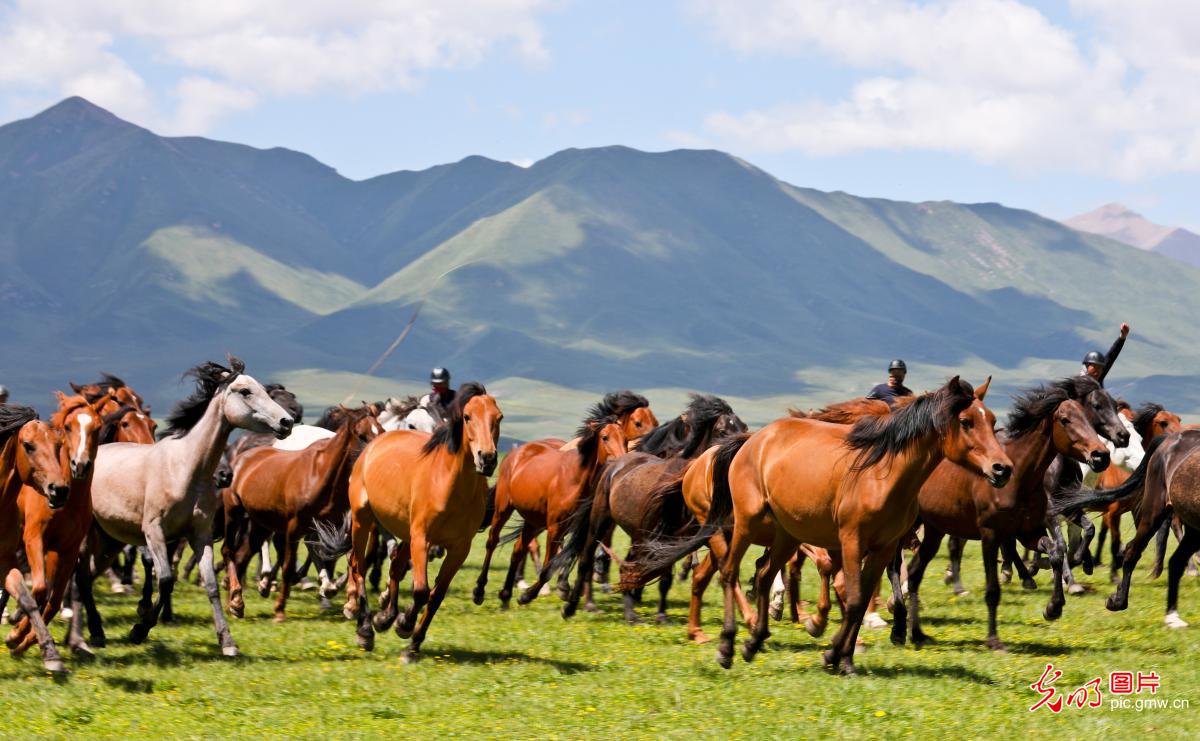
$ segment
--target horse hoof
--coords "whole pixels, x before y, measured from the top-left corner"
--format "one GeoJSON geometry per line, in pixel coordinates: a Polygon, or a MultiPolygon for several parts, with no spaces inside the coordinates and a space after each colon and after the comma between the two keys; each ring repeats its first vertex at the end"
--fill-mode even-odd
{"type": "Polygon", "coordinates": [[[517,601],[519,605],[523,606],[528,604],[534,600],[539,594],[531,589],[522,592],[517,601]]]}
{"type": "Polygon", "coordinates": [[[576,612],[576,608],[568,603],[563,605],[560,612],[561,616],[565,619],[569,619],[573,617],[576,612]]]}
{"type": "Polygon", "coordinates": [[[658,613],[655,617],[655,623],[658,625],[671,625],[671,620],[667,615],[662,613],[658,613]]]}
{"type": "Polygon", "coordinates": [[[261,597],[265,598],[269,597],[271,591],[270,582],[260,581],[257,587],[257,591],[261,597]]]}
{"type": "Polygon", "coordinates": [[[711,637],[704,633],[703,631],[698,630],[689,634],[689,640],[696,645],[702,645],[712,641],[711,637]]]}
{"type": "Polygon", "coordinates": [[[232,658],[240,656],[240,651],[236,645],[227,645],[222,647],[221,651],[223,656],[232,658]]]}
{"type": "Polygon", "coordinates": [[[75,659],[82,661],[91,661],[97,659],[96,655],[84,641],[70,645],[70,648],[75,659]]]}
{"type": "Polygon", "coordinates": [[[282,612],[276,612],[273,618],[273,622],[277,624],[285,622],[287,619],[286,614],[282,612]]]}
{"type": "Polygon", "coordinates": [[[1183,629],[1189,627],[1188,623],[1182,619],[1176,611],[1172,611],[1164,617],[1164,624],[1171,629],[1183,629]]]}
{"type": "Polygon", "coordinates": [[[474,604],[478,606],[483,604],[485,597],[484,589],[483,586],[478,586],[473,589],[472,596],[474,604]]]}
{"type": "Polygon", "coordinates": [[[129,641],[135,645],[139,645],[145,641],[148,636],[149,628],[139,623],[134,625],[131,629],[129,636],[129,641]]]}
{"type": "Polygon", "coordinates": [[[753,639],[748,639],[743,643],[742,652],[742,656],[745,662],[749,663],[753,661],[758,651],[759,646],[755,643],[753,639]]]}
{"type": "Polygon", "coordinates": [[[396,624],[395,631],[398,637],[403,639],[407,639],[411,637],[415,629],[415,625],[406,625],[402,620],[396,624]]]}
{"type": "Polygon", "coordinates": [[[770,619],[777,621],[781,620],[782,616],[782,607],[771,606],[769,612],[770,619]]]}
{"type": "Polygon", "coordinates": [[[1086,592],[1086,588],[1082,585],[1078,583],[1073,583],[1069,585],[1067,590],[1069,594],[1073,595],[1077,595],[1082,594],[1086,592]]]}
{"type": "Polygon", "coordinates": [[[557,596],[560,600],[565,601],[569,599],[571,591],[569,585],[564,584],[559,586],[556,591],[557,596]]]}
{"type": "Polygon", "coordinates": [[[901,626],[899,633],[895,629],[891,632],[890,639],[893,645],[900,646],[904,646],[906,642],[906,634],[901,626]]]}
{"type": "Polygon", "coordinates": [[[602,611],[593,603],[588,601],[583,608],[585,612],[596,614],[600,613],[602,611]]]}
{"type": "Polygon", "coordinates": [[[1108,596],[1106,603],[1106,608],[1110,611],[1124,611],[1127,607],[1127,601],[1121,599],[1115,594],[1108,596]]]}
{"type": "Polygon", "coordinates": [[[826,668],[831,670],[836,666],[838,659],[833,649],[825,650],[822,655],[823,664],[826,668]]]}
{"type": "Polygon", "coordinates": [[[238,605],[230,604],[228,607],[228,612],[232,617],[240,619],[244,618],[244,605],[238,605]]]}
{"type": "Polygon", "coordinates": [[[1001,571],[1000,576],[1000,584],[1007,584],[1011,583],[1012,578],[1013,574],[1009,571],[1001,571]]]}
{"type": "Polygon", "coordinates": [[[61,657],[51,657],[43,659],[43,664],[44,670],[53,674],[66,674],[67,670],[64,662],[61,657]]]}
{"type": "Polygon", "coordinates": [[[352,621],[356,619],[356,611],[348,607],[343,607],[343,615],[346,620],[352,621]]]}
{"type": "Polygon", "coordinates": [[[991,651],[998,653],[1008,653],[1005,645],[998,637],[992,636],[987,639],[986,644],[991,651]]]}
{"type": "Polygon", "coordinates": [[[839,673],[843,676],[856,676],[856,671],[851,657],[847,657],[842,660],[839,669],[839,673]]]}
{"type": "Polygon", "coordinates": [[[1054,621],[1060,618],[1062,614],[1062,605],[1055,603],[1047,605],[1043,613],[1045,619],[1049,621],[1054,621]]]}
{"type": "Polygon", "coordinates": [[[732,664],[732,655],[722,650],[718,650],[716,659],[719,666],[727,670],[731,668],[732,664]]]}
{"type": "Polygon", "coordinates": [[[915,648],[919,649],[923,647],[927,644],[935,643],[935,640],[931,636],[919,631],[911,634],[911,641],[915,648]]]}
{"type": "Polygon", "coordinates": [[[819,625],[816,621],[809,617],[805,622],[804,626],[807,633],[812,637],[820,637],[825,632],[825,625],[821,624],[819,625]]]}
{"type": "Polygon", "coordinates": [[[368,634],[356,633],[356,640],[357,644],[363,651],[372,651],[375,645],[375,635],[373,631],[368,634]]]}
{"type": "Polygon", "coordinates": [[[106,648],[106,636],[103,634],[94,634],[90,636],[90,640],[92,645],[98,648],[106,648]]]}
{"type": "Polygon", "coordinates": [[[1081,565],[1082,569],[1086,575],[1092,575],[1094,571],[1094,565],[1091,559],[1084,559],[1081,565]]]}
{"type": "Polygon", "coordinates": [[[868,629],[875,630],[888,627],[888,623],[876,612],[868,612],[863,619],[862,625],[868,629]]]}
{"type": "Polygon", "coordinates": [[[383,632],[390,628],[397,617],[395,613],[379,612],[373,617],[372,622],[374,629],[378,632],[383,632]]]}
{"type": "Polygon", "coordinates": [[[401,652],[399,660],[401,664],[408,665],[417,663],[420,658],[420,652],[412,649],[406,649],[401,652]]]}
{"type": "Polygon", "coordinates": [[[1031,578],[1022,580],[1022,588],[1026,590],[1032,591],[1037,589],[1037,583],[1031,578]]]}

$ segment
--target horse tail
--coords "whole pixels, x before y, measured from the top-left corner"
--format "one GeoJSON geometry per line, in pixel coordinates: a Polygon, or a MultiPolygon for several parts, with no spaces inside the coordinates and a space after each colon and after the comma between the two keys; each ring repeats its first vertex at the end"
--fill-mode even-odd
{"type": "Polygon", "coordinates": [[[706,544],[713,535],[728,528],[728,521],[733,509],[732,495],[728,480],[729,468],[734,458],[750,437],[751,433],[744,433],[725,440],[714,455],[712,466],[712,497],[706,522],[694,534],[683,537],[663,537],[653,538],[645,542],[636,563],[630,565],[631,571],[635,569],[642,575],[653,575],[665,573],[676,561],[706,544]]]}
{"type": "Polygon", "coordinates": [[[1111,489],[1089,489],[1081,487],[1055,492],[1052,497],[1048,511],[1050,515],[1070,516],[1082,510],[1099,505],[1105,505],[1137,495],[1141,495],[1145,482],[1146,474],[1154,453],[1167,435],[1158,435],[1145,448],[1145,454],[1139,466],[1123,484],[1111,489]]]}
{"type": "Polygon", "coordinates": [[[693,514],[687,507],[683,497],[683,483],[688,467],[684,466],[677,471],[663,478],[647,496],[647,519],[656,523],[655,529],[649,534],[649,538],[638,545],[637,551],[623,564],[618,591],[624,592],[648,585],[667,573],[646,571],[647,564],[643,563],[641,556],[646,542],[653,543],[680,536],[681,531],[689,525],[698,527],[693,514]]]}
{"type": "Polygon", "coordinates": [[[488,488],[485,498],[485,509],[483,517],[477,532],[482,532],[488,528],[494,516],[496,499],[496,486],[493,485],[488,488]]]}
{"type": "Polygon", "coordinates": [[[597,529],[593,529],[592,517],[596,502],[602,497],[608,498],[616,468],[604,467],[593,486],[586,486],[575,509],[566,522],[566,535],[562,546],[551,562],[551,574],[562,570],[569,571],[584,551],[597,529]]]}
{"type": "Polygon", "coordinates": [[[314,531],[317,537],[312,543],[315,553],[320,559],[332,563],[344,554],[350,551],[352,546],[351,533],[351,512],[347,510],[340,525],[324,520],[319,519],[314,521],[314,531]]]}
{"type": "Polygon", "coordinates": [[[517,517],[509,526],[505,532],[498,540],[498,545],[506,545],[515,542],[519,537],[525,526],[523,518],[517,517]]]}

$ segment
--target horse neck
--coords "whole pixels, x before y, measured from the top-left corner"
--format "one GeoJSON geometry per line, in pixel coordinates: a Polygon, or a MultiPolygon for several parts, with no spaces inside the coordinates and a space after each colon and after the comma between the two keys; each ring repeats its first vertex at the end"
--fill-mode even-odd
{"type": "Polygon", "coordinates": [[[186,454],[189,466],[195,473],[194,479],[206,480],[211,478],[219,463],[229,436],[234,428],[225,418],[223,412],[224,391],[220,391],[209,403],[202,418],[178,441],[186,454]]]}
{"type": "Polygon", "coordinates": [[[934,433],[923,438],[912,445],[909,450],[895,456],[890,461],[886,458],[874,467],[893,482],[893,490],[909,491],[915,497],[921,486],[929,477],[945,457],[938,436],[934,433]]]}
{"type": "Polygon", "coordinates": [[[1013,464],[1012,479],[1021,495],[1033,493],[1041,494],[1044,490],[1044,482],[1046,473],[1057,454],[1053,439],[1053,415],[1048,415],[1036,430],[1031,430],[1019,437],[1004,444],[1005,450],[1013,464]]]}
{"type": "Polygon", "coordinates": [[[353,430],[357,422],[348,420],[315,454],[316,469],[323,472],[320,490],[331,489],[333,497],[348,501],[349,473],[350,462],[357,438],[353,430]]]}

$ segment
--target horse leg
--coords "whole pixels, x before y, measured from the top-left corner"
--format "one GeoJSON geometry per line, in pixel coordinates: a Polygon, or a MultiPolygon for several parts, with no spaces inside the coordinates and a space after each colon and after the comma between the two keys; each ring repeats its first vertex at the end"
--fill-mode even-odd
{"type": "Polygon", "coordinates": [[[545,556],[535,583],[527,588],[518,598],[518,605],[525,605],[537,598],[542,587],[548,583],[551,575],[551,562],[561,547],[561,536],[559,530],[559,522],[552,519],[547,523],[545,556]]]}
{"type": "MultiPolygon", "coordinates": [[[[447,548],[446,555],[439,570],[435,585],[420,623],[412,637],[410,645],[402,654],[402,661],[409,662],[418,659],[420,648],[426,636],[429,627],[447,592],[451,581],[464,562],[470,550],[470,539],[462,543],[457,543],[447,548]]],[[[421,575],[416,568],[416,562],[414,557],[414,597],[417,582],[421,575]]],[[[549,545],[546,554],[548,563],[550,556],[549,545]]]]}
{"type": "Polygon", "coordinates": [[[37,603],[25,585],[24,578],[19,569],[12,568],[5,578],[5,588],[17,601],[18,606],[26,613],[42,653],[44,670],[54,673],[64,673],[66,669],[62,658],[39,612],[37,603]]]}
{"type": "Polygon", "coordinates": [[[149,553],[149,560],[151,565],[147,565],[147,582],[152,587],[154,580],[150,578],[152,573],[157,580],[159,597],[144,614],[139,607],[139,620],[130,630],[130,640],[135,646],[144,642],[153,626],[157,624],[163,602],[162,595],[173,588],[174,577],[170,568],[168,547],[160,520],[155,520],[142,524],[146,541],[145,551],[149,553]]]}
{"type": "Polygon", "coordinates": [[[1110,545],[1110,581],[1115,582],[1118,578],[1118,573],[1121,567],[1122,555],[1120,529],[1121,513],[1118,509],[1115,514],[1112,514],[1110,527],[1112,534],[1110,545]]]}
{"type": "Polygon", "coordinates": [[[949,536],[947,543],[949,558],[949,566],[944,580],[947,585],[951,585],[955,594],[959,596],[964,596],[968,594],[961,581],[961,562],[966,540],[956,536],[949,536]]]}
{"type": "Polygon", "coordinates": [[[1191,556],[1200,549],[1200,529],[1189,525],[1185,527],[1184,535],[1171,558],[1168,567],[1168,578],[1167,611],[1163,622],[1170,628],[1185,628],[1189,625],[1178,614],[1177,604],[1180,581],[1191,556]]]}
{"type": "Polygon", "coordinates": [[[586,594],[585,611],[597,611],[592,598],[591,588],[597,548],[597,541],[595,530],[589,526],[586,540],[579,554],[575,582],[570,591],[568,598],[561,609],[561,614],[564,619],[572,617],[575,613],[582,597],[586,594]]]}
{"type": "Polygon", "coordinates": [[[681,581],[685,581],[697,565],[697,558],[695,553],[691,553],[681,559],[678,579],[681,581]]]}
{"type": "Polygon", "coordinates": [[[1065,582],[1068,591],[1073,594],[1080,594],[1084,589],[1075,581],[1070,563],[1068,542],[1063,533],[1061,517],[1052,515],[1047,515],[1047,527],[1056,552],[1060,554],[1063,559],[1063,567],[1055,571],[1053,553],[1048,553],[1051,563],[1051,570],[1056,573],[1056,578],[1065,582]]]}
{"type": "Polygon", "coordinates": [[[1065,545],[1060,538],[1056,538],[1051,535],[1043,535],[1037,542],[1036,551],[1047,554],[1050,561],[1051,571],[1053,580],[1051,597],[1043,611],[1044,619],[1052,621],[1058,619],[1061,615],[1065,604],[1064,583],[1070,579],[1065,550],[1065,545]],[[1064,580],[1064,572],[1067,578],[1064,580]]]}
{"type": "MultiPolygon", "coordinates": [[[[373,515],[365,505],[356,511],[352,510],[351,521],[351,548],[348,561],[347,599],[342,612],[347,619],[356,621],[356,640],[359,647],[367,651],[374,650],[375,634],[370,618],[364,575],[366,559],[369,555],[367,548],[372,534],[376,529],[373,515]]],[[[351,488],[351,499],[358,495],[354,493],[354,481],[352,477],[351,488]]],[[[381,531],[379,537],[384,537],[381,531]]]]}
{"type": "Polygon", "coordinates": [[[997,613],[1001,595],[1000,585],[997,570],[998,543],[997,536],[993,531],[981,529],[981,543],[986,584],[985,593],[985,600],[988,611],[988,633],[986,644],[991,650],[1002,652],[1006,650],[998,636],[997,627],[997,613]]]}
{"type": "Polygon", "coordinates": [[[537,537],[538,529],[527,520],[513,545],[509,566],[504,583],[498,595],[503,609],[508,609],[519,569],[526,555],[529,542],[537,537]]]}
{"type": "Polygon", "coordinates": [[[894,556],[887,566],[887,570],[893,595],[892,599],[893,607],[893,623],[891,633],[891,640],[894,645],[904,645],[907,631],[907,612],[905,607],[904,588],[902,581],[903,562],[901,549],[898,548],[894,556]]]}
{"type": "Polygon", "coordinates": [[[799,544],[787,534],[782,527],[777,527],[773,541],[767,555],[755,576],[755,582],[757,610],[757,618],[755,626],[750,630],[750,635],[743,645],[742,654],[744,660],[748,662],[752,661],[770,635],[769,626],[770,615],[771,587],[776,576],[791,558],[799,544]]]}
{"type": "Polygon", "coordinates": [[[396,623],[396,634],[402,638],[410,638],[413,634],[420,612],[426,605],[430,596],[430,590],[428,580],[428,546],[424,532],[417,530],[410,541],[410,548],[413,571],[413,602],[396,623]]]}
{"type": "Polygon", "coordinates": [[[382,577],[382,565],[387,553],[386,548],[382,543],[382,539],[377,532],[373,531],[366,548],[366,560],[369,567],[368,579],[372,588],[377,594],[380,590],[380,584],[382,577]]]}
{"type": "Polygon", "coordinates": [[[827,628],[832,604],[829,594],[834,578],[840,570],[840,564],[834,555],[830,554],[830,559],[811,558],[820,578],[816,606],[817,611],[815,615],[809,615],[805,622],[805,630],[811,637],[821,637],[827,628]]]}
{"type": "Polygon", "coordinates": [[[137,607],[138,619],[144,621],[153,609],[154,583],[154,565],[148,551],[144,548],[140,548],[136,551],[141,562],[143,570],[143,587],[142,594],[137,607]]]}
{"type": "MultiPolygon", "coordinates": [[[[45,549],[41,536],[31,533],[25,544],[25,552],[32,584],[32,595],[39,614],[47,603],[49,594],[49,587],[46,580],[45,549]]],[[[31,620],[37,616],[26,610],[21,619],[15,624],[6,640],[6,645],[15,656],[28,648],[29,643],[22,644],[31,627],[31,620]]]]}
{"type": "Polygon", "coordinates": [[[1135,535],[1126,547],[1123,555],[1122,572],[1122,579],[1117,588],[1106,600],[1106,608],[1111,611],[1120,611],[1126,609],[1133,571],[1151,537],[1158,531],[1163,524],[1169,524],[1170,516],[1170,507],[1155,507],[1158,511],[1148,511],[1148,507],[1154,507],[1152,503],[1148,503],[1144,497],[1135,535]]]}
{"type": "MultiPolygon", "coordinates": [[[[908,569],[908,612],[907,619],[909,623],[908,636],[915,648],[920,648],[927,643],[933,642],[932,638],[923,631],[920,624],[919,593],[925,572],[940,546],[944,534],[931,528],[926,523],[923,538],[918,549],[909,560],[908,569]]],[[[897,628],[893,624],[893,632],[897,628]]]]}
{"type": "Polygon", "coordinates": [[[1110,528],[1110,524],[1112,507],[1111,506],[1103,512],[1100,525],[1096,533],[1096,544],[1094,553],[1092,558],[1094,565],[1102,565],[1102,558],[1106,536],[1110,528]]]}
{"type": "Polygon", "coordinates": [[[737,632],[737,621],[735,613],[735,588],[738,583],[741,563],[751,543],[751,537],[745,526],[735,521],[728,552],[724,558],[720,559],[724,597],[724,619],[717,650],[717,662],[723,668],[728,669],[732,666],[734,640],[737,632]]]}
{"type": "Polygon", "coordinates": [[[512,508],[508,507],[503,508],[497,507],[494,513],[485,546],[485,552],[481,570],[472,594],[473,601],[477,605],[483,604],[490,566],[494,551],[499,541],[501,530],[511,516],[512,508]]]}
{"type": "Polygon", "coordinates": [[[1085,574],[1090,576],[1095,571],[1090,547],[1095,534],[1095,527],[1084,511],[1077,512],[1072,520],[1082,531],[1080,540],[1075,551],[1075,560],[1079,562],[1085,574]]]}
{"type": "MultiPolygon", "coordinates": [[[[223,655],[227,657],[235,657],[239,655],[239,650],[232,636],[221,605],[220,588],[215,570],[212,536],[212,513],[199,517],[193,523],[193,530],[189,537],[189,542],[192,548],[199,556],[198,567],[202,585],[209,601],[213,619],[214,631],[223,655]]],[[[173,576],[168,572],[169,581],[164,585],[168,595],[173,587],[173,576]]],[[[160,594],[163,587],[163,581],[160,577],[160,594]]]]}
{"type": "Polygon", "coordinates": [[[689,613],[687,629],[688,639],[697,644],[702,644],[711,640],[703,631],[701,627],[701,610],[704,592],[717,570],[717,563],[716,558],[710,550],[705,559],[697,566],[692,569],[691,595],[689,605],[689,613]]]}
{"type": "Polygon", "coordinates": [[[1156,534],[1156,539],[1155,560],[1150,571],[1149,578],[1153,580],[1160,577],[1166,558],[1166,553],[1171,525],[1170,518],[1163,520],[1156,534]]]}
{"type": "Polygon", "coordinates": [[[673,583],[673,571],[668,569],[666,573],[660,578],[658,586],[659,590],[659,599],[655,619],[656,623],[662,625],[670,623],[667,613],[668,594],[673,583]]]}
{"type": "MultiPolygon", "coordinates": [[[[169,554],[169,567],[173,576],[177,579],[177,571],[176,566],[185,544],[180,540],[168,545],[169,554]]],[[[160,622],[165,625],[174,624],[175,620],[173,610],[173,590],[166,594],[161,613],[160,622]]]]}
{"type": "Polygon", "coordinates": [[[296,521],[292,520],[288,524],[287,528],[282,538],[282,556],[280,560],[282,577],[280,581],[277,599],[274,610],[274,622],[278,623],[286,621],[286,606],[290,591],[298,544],[298,537],[296,521]]]}
{"type": "Polygon", "coordinates": [[[888,561],[892,559],[898,546],[898,540],[884,548],[875,549],[867,553],[864,560],[860,554],[859,534],[855,533],[843,540],[843,572],[846,596],[846,612],[843,625],[834,639],[836,661],[831,660],[830,652],[826,653],[826,666],[835,668],[843,674],[854,674],[853,657],[859,631],[870,599],[888,561]]]}
{"type": "Polygon", "coordinates": [[[787,582],[786,586],[791,622],[796,625],[801,622],[800,600],[802,567],[805,557],[802,550],[798,549],[786,566],[787,574],[787,582]]]}
{"type": "Polygon", "coordinates": [[[1027,590],[1035,590],[1037,586],[1024,560],[1017,553],[1015,538],[1007,537],[1001,541],[1001,548],[1007,563],[1011,563],[1022,583],[1022,587],[1027,590]]]}
{"type": "Polygon", "coordinates": [[[399,584],[403,580],[410,557],[410,550],[407,543],[401,543],[396,550],[390,561],[388,586],[385,594],[381,595],[380,609],[372,619],[372,626],[378,632],[383,632],[392,626],[398,615],[399,584]]]}

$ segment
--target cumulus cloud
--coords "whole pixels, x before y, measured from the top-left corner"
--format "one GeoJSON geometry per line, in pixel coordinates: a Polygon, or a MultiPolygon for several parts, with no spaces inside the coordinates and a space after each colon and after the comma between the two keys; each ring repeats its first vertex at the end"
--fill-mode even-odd
{"type": "Polygon", "coordinates": [[[1200,100],[1189,93],[1200,70],[1200,17],[1190,2],[1098,0],[1073,0],[1072,10],[1087,34],[1057,26],[1035,9],[1014,0],[871,1],[827,0],[697,0],[692,7],[722,42],[743,53],[788,56],[817,53],[860,73],[850,90],[838,100],[791,100],[757,110],[714,112],[705,119],[705,133],[728,146],[751,151],[795,150],[819,156],[875,149],[950,151],[1021,170],[1086,172],[1131,179],[1164,172],[1200,170],[1200,100]]]}
{"type": "Polygon", "coordinates": [[[10,91],[51,95],[80,94],[119,113],[170,130],[200,133],[226,113],[250,107],[265,97],[323,93],[357,94],[418,88],[427,70],[475,67],[499,46],[508,48],[535,65],[546,60],[538,16],[549,0],[291,0],[207,0],[201,3],[160,2],[156,0],[18,0],[0,14],[0,84],[10,91]],[[164,72],[182,77],[172,92],[174,111],[165,112],[146,84],[121,55],[134,47],[164,72]]]}

